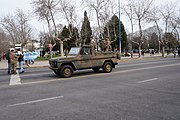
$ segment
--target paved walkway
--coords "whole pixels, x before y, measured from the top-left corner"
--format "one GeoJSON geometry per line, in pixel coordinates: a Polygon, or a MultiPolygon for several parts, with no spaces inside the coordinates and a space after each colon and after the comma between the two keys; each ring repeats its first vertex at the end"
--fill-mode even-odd
{"type": "MultiPolygon", "coordinates": [[[[35,63],[33,64],[29,64],[29,67],[34,67],[32,68],[39,67],[48,67],[49,65],[49,61],[35,61],[35,63]]],[[[7,61],[8,60],[1,60],[0,65],[0,69],[7,69],[8,64],[7,61]]],[[[28,68],[28,66],[24,65],[24,67],[28,68]]],[[[18,65],[18,67],[19,67],[19,66],[18,65]]]]}
{"type": "MultiPolygon", "coordinates": [[[[35,61],[35,63],[33,64],[29,64],[29,68],[30,67],[36,68],[34,67],[48,67],[49,65],[49,61],[35,61]]],[[[0,65],[0,69],[7,69],[8,64],[7,61],[8,60],[1,60],[0,65]]],[[[130,57],[122,57],[120,61],[124,61],[129,60],[138,59],[138,54],[134,54],[133,59],[130,57]]],[[[145,56],[139,59],[147,58],[151,58],[160,57],[163,55],[159,54],[155,54],[154,56],[150,56],[149,54],[145,54],[145,56]]],[[[28,67],[28,66],[25,65],[25,67],[28,67]]],[[[170,56],[172,56],[171,54],[170,56]]]]}

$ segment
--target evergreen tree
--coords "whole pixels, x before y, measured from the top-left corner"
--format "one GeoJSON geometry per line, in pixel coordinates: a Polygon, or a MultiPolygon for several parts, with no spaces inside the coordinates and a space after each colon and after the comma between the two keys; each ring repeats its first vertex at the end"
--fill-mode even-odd
{"type": "Polygon", "coordinates": [[[68,28],[65,26],[62,31],[60,36],[58,37],[64,41],[63,43],[65,51],[66,50],[70,50],[71,47],[73,47],[77,46],[77,40],[79,39],[79,35],[78,30],[77,28],[72,26],[73,25],[69,25],[68,28]],[[71,36],[69,30],[71,30],[72,34],[71,36]]]}
{"type": "Polygon", "coordinates": [[[81,35],[82,43],[81,41],[82,46],[84,44],[89,44],[90,42],[90,38],[92,34],[92,30],[91,29],[89,20],[87,14],[86,10],[84,13],[84,19],[81,29],[81,35]]]}
{"type": "MultiPolygon", "coordinates": [[[[117,16],[115,15],[113,15],[111,19],[106,25],[104,29],[104,38],[108,37],[112,42],[112,48],[118,47],[119,49],[119,37],[118,28],[119,20],[117,16]]],[[[127,49],[128,44],[127,39],[127,35],[123,24],[120,20],[121,28],[121,48],[122,50],[127,49]]]]}
{"type": "Polygon", "coordinates": [[[63,39],[68,38],[70,34],[69,30],[65,25],[61,33],[62,40],[63,39]]]}
{"type": "Polygon", "coordinates": [[[163,38],[166,44],[166,47],[170,49],[169,50],[176,48],[178,44],[176,37],[171,33],[165,33],[163,36],[163,38]]]}

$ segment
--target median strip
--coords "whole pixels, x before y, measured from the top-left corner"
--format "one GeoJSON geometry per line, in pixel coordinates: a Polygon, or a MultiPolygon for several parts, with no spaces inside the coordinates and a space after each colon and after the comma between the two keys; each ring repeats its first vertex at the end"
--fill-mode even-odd
{"type": "Polygon", "coordinates": [[[12,85],[20,85],[21,83],[21,78],[20,78],[18,70],[16,70],[17,74],[12,74],[10,78],[10,84],[9,82],[10,87],[12,85]]]}

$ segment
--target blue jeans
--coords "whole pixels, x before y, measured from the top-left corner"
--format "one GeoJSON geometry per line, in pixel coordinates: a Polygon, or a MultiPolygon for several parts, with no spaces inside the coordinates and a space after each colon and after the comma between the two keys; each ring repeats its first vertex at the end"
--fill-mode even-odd
{"type": "Polygon", "coordinates": [[[21,61],[19,62],[20,72],[23,72],[24,70],[23,66],[24,62],[25,61],[21,61]]]}

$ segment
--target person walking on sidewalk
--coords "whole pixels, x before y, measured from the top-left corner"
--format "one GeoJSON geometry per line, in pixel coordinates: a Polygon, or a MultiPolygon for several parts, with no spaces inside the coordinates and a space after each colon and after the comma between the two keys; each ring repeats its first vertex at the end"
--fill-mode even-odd
{"type": "Polygon", "coordinates": [[[8,74],[12,73],[11,72],[11,64],[9,54],[10,54],[10,50],[8,50],[8,52],[7,52],[5,57],[6,57],[7,62],[8,60],[8,74]]]}
{"type": "Polygon", "coordinates": [[[180,48],[178,48],[178,55],[180,58],[180,48]]]}
{"type": "Polygon", "coordinates": [[[18,56],[14,54],[16,53],[15,52],[14,49],[12,49],[9,55],[11,63],[11,74],[17,74],[16,70],[17,66],[17,60],[18,56]]]}
{"type": "Polygon", "coordinates": [[[24,65],[24,60],[23,56],[24,58],[23,52],[22,52],[19,57],[18,60],[20,69],[20,73],[23,73],[24,72],[23,63],[24,65]]]}

